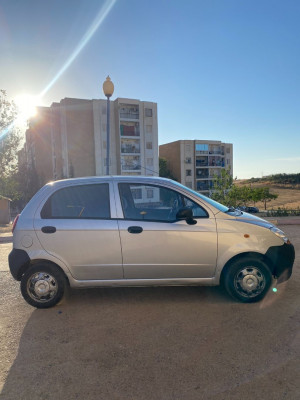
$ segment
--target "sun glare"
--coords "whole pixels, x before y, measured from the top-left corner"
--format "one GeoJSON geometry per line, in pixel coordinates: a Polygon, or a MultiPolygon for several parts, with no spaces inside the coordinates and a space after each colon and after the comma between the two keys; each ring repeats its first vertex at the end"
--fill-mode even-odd
{"type": "Polygon", "coordinates": [[[26,122],[29,118],[35,115],[37,111],[36,107],[39,101],[38,97],[27,94],[21,94],[17,96],[16,96],[14,100],[18,110],[18,114],[17,121],[18,123],[22,123],[26,122]]]}

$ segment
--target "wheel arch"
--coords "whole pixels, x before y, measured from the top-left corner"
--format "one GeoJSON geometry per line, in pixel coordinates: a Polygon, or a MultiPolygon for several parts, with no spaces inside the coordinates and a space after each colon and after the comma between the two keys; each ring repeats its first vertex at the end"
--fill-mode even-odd
{"type": "Polygon", "coordinates": [[[20,280],[26,271],[32,266],[34,266],[38,264],[44,264],[56,267],[57,268],[62,272],[65,277],[66,281],[67,281],[68,285],[70,285],[68,276],[67,275],[63,268],[61,268],[61,266],[54,262],[46,259],[42,259],[42,258],[40,259],[36,259],[30,260],[30,262],[23,266],[22,270],[20,272],[20,280]]]}
{"type": "Polygon", "coordinates": [[[274,272],[274,266],[268,258],[264,255],[260,253],[254,252],[243,252],[245,253],[238,254],[229,259],[224,266],[221,272],[220,279],[220,283],[223,284],[226,273],[232,264],[236,262],[237,260],[241,260],[245,258],[252,257],[260,260],[264,262],[269,268],[273,276],[274,272]]]}

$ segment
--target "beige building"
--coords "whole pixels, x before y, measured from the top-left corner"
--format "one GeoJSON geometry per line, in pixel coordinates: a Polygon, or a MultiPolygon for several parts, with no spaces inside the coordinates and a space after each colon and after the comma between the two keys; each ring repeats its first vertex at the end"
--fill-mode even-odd
{"type": "Polygon", "coordinates": [[[210,193],[213,188],[213,180],[215,175],[220,175],[222,169],[229,169],[232,175],[233,167],[233,148],[232,144],[219,141],[197,140],[180,140],[159,146],[159,156],[168,160],[168,167],[173,176],[180,182],[186,186],[197,191],[202,192],[206,195],[210,193]]]}
{"type": "MultiPolygon", "coordinates": [[[[29,127],[26,132],[26,141],[23,148],[19,154],[19,164],[34,165],[42,184],[51,180],[73,177],[106,175],[107,105],[107,100],[89,100],[65,98],[58,103],[54,103],[49,107],[38,107],[37,115],[29,121],[29,127]]],[[[156,103],[124,98],[118,98],[110,103],[110,175],[158,175],[159,170],[158,153],[158,140],[157,107],[156,103]]]]}

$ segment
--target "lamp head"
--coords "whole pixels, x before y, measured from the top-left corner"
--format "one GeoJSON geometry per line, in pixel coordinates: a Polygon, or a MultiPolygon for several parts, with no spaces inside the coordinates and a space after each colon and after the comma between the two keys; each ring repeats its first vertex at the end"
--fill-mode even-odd
{"type": "Polygon", "coordinates": [[[107,76],[107,77],[103,84],[103,91],[106,97],[111,97],[114,91],[114,85],[109,76],[107,76]]]}

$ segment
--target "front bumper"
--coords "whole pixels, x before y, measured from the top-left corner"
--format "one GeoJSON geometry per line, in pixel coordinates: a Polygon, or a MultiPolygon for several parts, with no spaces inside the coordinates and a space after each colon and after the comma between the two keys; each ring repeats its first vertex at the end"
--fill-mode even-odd
{"type": "Polygon", "coordinates": [[[294,262],[295,258],[295,254],[294,245],[285,243],[280,246],[274,246],[270,247],[265,255],[271,262],[273,266],[273,272],[272,270],[273,275],[277,278],[277,283],[281,283],[288,280],[291,276],[294,262]]]}

